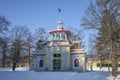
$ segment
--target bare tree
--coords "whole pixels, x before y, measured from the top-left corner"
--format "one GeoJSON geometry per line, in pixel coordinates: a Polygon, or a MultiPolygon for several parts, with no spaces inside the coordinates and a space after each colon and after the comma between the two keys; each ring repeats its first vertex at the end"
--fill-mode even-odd
{"type": "Polygon", "coordinates": [[[26,44],[27,42],[25,41],[28,41],[28,37],[30,34],[29,29],[25,26],[16,26],[14,27],[13,27],[11,32],[12,42],[12,46],[11,44],[12,48],[12,52],[13,64],[13,72],[15,69],[17,64],[20,60],[20,56],[27,55],[23,52],[26,52],[25,47],[26,49],[26,44]]]}
{"type": "Polygon", "coordinates": [[[2,57],[2,59],[1,57],[2,61],[2,67],[5,67],[6,65],[6,58],[7,46],[7,41],[3,39],[2,40],[1,42],[3,43],[0,44],[1,48],[2,55],[1,53],[2,57]]]}
{"type": "Polygon", "coordinates": [[[46,38],[46,29],[41,27],[39,27],[39,28],[35,30],[35,37],[37,40],[45,40],[46,38]],[[37,38],[38,38],[39,39],[37,39],[37,38]]]}
{"type": "Polygon", "coordinates": [[[73,27],[72,26],[68,28],[69,31],[70,29],[71,33],[70,39],[73,40],[81,40],[82,36],[82,28],[79,28],[73,27]]]}
{"type": "Polygon", "coordinates": [[[34,40],[32,39],[34,39],[31,33],[29,33],[27,37],[26,48],[27,53],[28,51],[29,61],[29,68],[30,66],[30,61],[32,49],[34,48],[33,44],[34,40]]]}
{"type": "Polygon", "coordinates": [[[114,65],[115,65],[118,63],[114,60],[117,60],[115,56],[115,46],[112,40],[111,39],[112,36],[111,35],[114,31],[115,29],[119,27],[120,21],[120,0],[96,0],[95,4],[91,3],[90,4],[86,13],[86,16],[84,16],[82,22],[83,20],[82,25],[89,29],[99,30],[98,31],[103,41],[102,42],[103,45],[107,45],[106,44],[109,46],[101,46],[104,48],[103,51],[105,51],[105,47],[106,48],[110,48],[110,51],[112,58],[112,75],[116,77],[117,76],[116,69],[117,71],[117,66],[113,66],[114,65]]]}
{"type": "Polygon", "coordinates": [[[0,16],[0,34],[5,33],[3,32],[8,30],[8,25],[9,27],[10,23],[6,18],[5,16],[0,16]]]}
{"type": "Polygon", "coordinates": [[[0,54],[2,57],[1,56],[2,60],[2,67],[5,67],[6,63],[6,57],[7,47],[8,39],[7,41],[7,36],[5,34],[7,30],[8,32],[8,27],[10,24],[10,23],[6,18],[5,16],[0,16],[0,54]]]}
{"type": "Polygon", "coordinates": [[[36,29],[35,33],[35,37],[34,37],[36,41],[35,40],[36,46],[36,50],[40,49],[44,49],[45,47],[46,42],[47,44],[47,38],[48,40],[47,36],[48,38],[45,28],[39,27],[41,28],[36,29]]]}

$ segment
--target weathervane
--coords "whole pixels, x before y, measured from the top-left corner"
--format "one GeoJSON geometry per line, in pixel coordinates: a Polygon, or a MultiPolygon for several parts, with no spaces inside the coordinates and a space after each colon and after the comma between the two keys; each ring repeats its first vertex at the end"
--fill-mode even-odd
{"type": "Polygon", "coordinates": [[[58,10],[60,19],[62,19],[61,13],[61,9],[59,7],[58,10]]]}

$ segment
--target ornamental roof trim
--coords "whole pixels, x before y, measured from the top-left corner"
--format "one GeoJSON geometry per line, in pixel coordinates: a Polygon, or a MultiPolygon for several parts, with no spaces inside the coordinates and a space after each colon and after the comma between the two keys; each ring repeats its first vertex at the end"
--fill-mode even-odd
{"type": "Polygon", "coordinates": [[[69,35],[71,35],[71,32],[68,30],[52,30],[48,32],[51,34],[58,32],[64,32],[68,34],[69,35]]]}

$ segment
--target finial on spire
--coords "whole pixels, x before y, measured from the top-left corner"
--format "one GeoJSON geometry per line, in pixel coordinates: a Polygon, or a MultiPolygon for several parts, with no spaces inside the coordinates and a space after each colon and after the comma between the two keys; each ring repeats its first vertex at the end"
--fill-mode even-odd
{"type": "Polygon", "coordinates": [[[62,19],[61,10],[62,9],[58,8],[58,13],[60,21],[62,19]]]}

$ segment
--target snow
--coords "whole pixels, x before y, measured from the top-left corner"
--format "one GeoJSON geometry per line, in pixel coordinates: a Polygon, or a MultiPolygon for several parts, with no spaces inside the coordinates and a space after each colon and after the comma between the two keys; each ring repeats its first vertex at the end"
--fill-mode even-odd
{"type": "MultiPolygon", "coordinates": [[[[20,68],[16,68],[15,71],[29,71],[29,68],[27,67],[18,67],[20,68]]],[[[12,68],[0,68],[0,71],[12,71],[12,68]]]]}
{"type": "MultiPolygon", "coordinates": [[[[97,67],[93,68],[93,71],[108,71],[108,67],[104,67],[100,68],[101,67],[97,67]]],[[[90,71],[90,67],[89,67],[86,69],[90,71]]],[[[110,71],[112,71],[112,68],[110,66],[110,71]]],[[[118,67],[118,71],[120,71],[120,67],[118,67]]]]}
{"type": "MultiPolygon", "coordinates": [[[[84,72],[85,73],[71,72],[39,72],[29,71],[29,69],[27,68],[17,68],[16,71],[11,71],[11,69],[6,68],[2,69],[4,68],[0,68],[0,80],[113,80],[113,77],[111,76],[111,72],[103,71],[104,72],[100,71],[84,72]]],[[[120,74],[119,74],[116,80],[120,80],[120,74]]]]}

